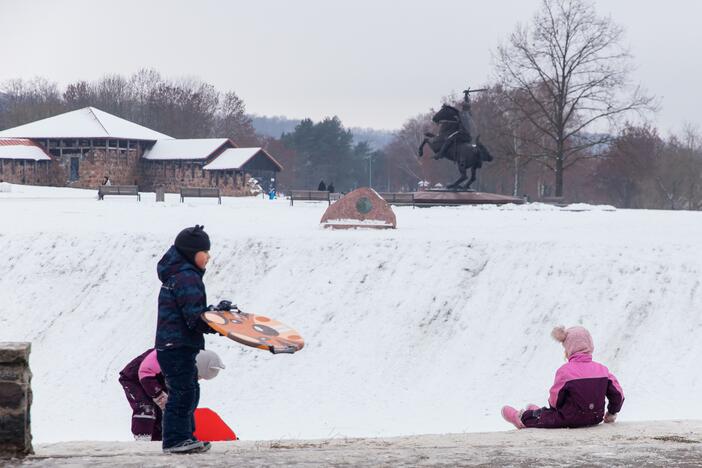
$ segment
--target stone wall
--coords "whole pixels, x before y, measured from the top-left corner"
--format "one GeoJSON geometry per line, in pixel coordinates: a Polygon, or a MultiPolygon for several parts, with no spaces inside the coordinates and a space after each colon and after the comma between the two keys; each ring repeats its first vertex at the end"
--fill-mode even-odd
{"type": "Polygon", "coordinates": [[[241,171],[231,170],[205,171],[202,163],[189,161],[151,161],[142,159],[143,148],[139,146],[130,148],[96,147],[88,149],[64,150],[59,154],[54,154],[52,161],[43,162],[8,160],[0,160],[0,181],[19,184],[55,186],[96,189],[101,185],[105,176],[109,177],[113,185],[138,185],[141,192],[155,192],[157,187],[163,187],[166,192],[179,193],[181,187],[218,187],[224,196],[244,196],[251,195],[246,183],[248,175],[241,171]],[[77,178],[72,177],[72,165],[77,165],[77,178]]]}
{"type": "Polygon", "coordinates": [[[0,342],[0,456],[8,457],[22,456],[33,453],[31,442],[30,407],[32,402],[31,381],[31,372],[29,366],[30,343],[16,343],[0,342]]]}
{"type": "Polygon", "coordinates": [[[62,186],[63,184],[58,174],[58,161],[40,161],[26,160],[0,159],[0,181],[17,184],[30,185],[55,186],[62,186]]]}
{"type": "Polygon", "coordinates": [[[128,150],[124,148],[93,148],[83,153],[73,153],[65,152],[60,156],[54,156],[58,161],[58,178],[64,186],[78,188],[98,188],[102,183],[104,176],[108,176],[113,185],[139,185],[139,162],[142,152],[140,148],[132,148],[128,150]],[[71,180],[71,169],[72,159],[77,159],[78,169],[78,176],[77,180],[71,180]]]}
{"type": "Polygon", "coordinates": [[[249,195],[245,182],[245,174],[239,171],[205,171],[200,163],[175,161],[156,161],[142,160],[140,164],[140,191],[155,191],[156,187],[162,186],[167,193],[179,193],[181,187],[196,187],[200,188],[213,187],[218,187],[222,195],[229,196],[240,196],[249,195]]]}

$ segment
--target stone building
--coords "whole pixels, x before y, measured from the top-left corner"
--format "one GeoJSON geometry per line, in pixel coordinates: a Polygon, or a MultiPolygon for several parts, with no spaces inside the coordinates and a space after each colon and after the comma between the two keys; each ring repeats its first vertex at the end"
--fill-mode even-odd
{"type": "Polygon", "coordinates": [[[41,185],[58,185],[54,161],[41,146],[28,139],[0,138],[0,181],[22,184],[41,185]]]}
{"type": "Polygon", "coordinates": [[[252,176],[262,179],[275,178],[275,174],[282,170],[282,166],[262,148],[239,148],[229,139],[181,139],[159,140],[142,155],[140,166],[141,175],[140,188],[145,191],[154,191],[156,187],[163,186],[167,192],[177,192],[180,187],[219,187],[222,194],[233,195],[246,194],[240,191],[246,186],[246,176],[252,176]]]}
{"type": "Polygon", "coordinates": [[[140,191],[152,191],[161,186],[168,192],[177,192],[182,187],[219,187],[223,195],[248,195],[247,177],[274,178],[283,167],[262,148],[238,148],[234,142],[225,138],[193,139],[176,139],[92,107],[88,107],[9,129],[0,132],[0,180],[21,184],[97,188],[106,175],[114,185],[138,185],[140,191]]]}

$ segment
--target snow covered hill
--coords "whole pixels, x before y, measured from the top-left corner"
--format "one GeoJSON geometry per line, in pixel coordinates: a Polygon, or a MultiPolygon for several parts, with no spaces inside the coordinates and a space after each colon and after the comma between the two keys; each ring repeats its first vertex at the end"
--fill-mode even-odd
{"type": "Polygon", "coordinates": [[[0,192],[0,249],[5,259],[0,265],[0,341],[31,341],[34,399],[32,422],[36,442],[68,440],[129,440],[130,411],[117,380],[117,373],[133,357],[152,345],[156,320],[156,263],[181,228],[201,222],[211,235],[213,259],[205,278],[210,303],[230,298],[246,311],[270,315],[299,329],[308,344],[298,355],[271,355],[212,335],[207,346],[221,354],[228,368],[215,380],[203,382],[201,406],[215,408],[244,439],[382,436],[510,429],[498,416],[501,404],[545,403],[554,372],[563,361],[562,350],[548,335],[554,324],[588,326],[596,342],[595,359],[605,363],[619,377],[627,397],[619,420],[702,419],[700,364],[702,321],[702,212],[615,211],[582,205],[565,210],[543,205],[414,209],[396,207],[397,231],[326,231],[317,226],[326,204],[302,203],[290,208],[285,200],[224,198],[222,207],[205,198],[180,204],[174,195],[158,205],[148,193],[141,200],[118,196],[98,203],[92,191],[11,186],[11,192],[0,192]]]}

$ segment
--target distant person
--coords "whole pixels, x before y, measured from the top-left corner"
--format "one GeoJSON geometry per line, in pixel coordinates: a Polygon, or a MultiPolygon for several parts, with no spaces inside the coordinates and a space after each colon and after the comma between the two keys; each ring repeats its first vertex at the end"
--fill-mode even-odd
{"type": "Polygon", "coordinates": [[[509,406],[503,406],[501,413],[503,418],[517,428],[573,428],[593,426],[602,422],[613,423],[623,404],[624,396],[622,389],[615,376],[603,365],[591,360],[594,347],[592,338],[587,329],[577,326],[566,329],[561,326],[554,328],[551,334],[553,338],[562,343],[565,351],[565,357],[568,362],[557,370],[554,383],[550,390],[549,407],[541,407],[531,404],[521,411],[509,406]],[[605,399],[609,400],[605,412],[605,399]]]}
{"type": "MultiPolygon", "coordinates": [[[[153,347],[132,360],[120,373],[119,381],[123,388],[128,401],[132,409],[132,417],[131,430],[136,440],[155,441],[162,441],[162,413],[168,400],[165,379],[157,359],[157,352],[153,347]]],[[[202,349],[196,356],[196,365],[199,379],[209,380],[217,376],[218,372],[225,367],[218,355],[212,351],[202,349]]]]}
{"type": "Polygon", "coordinates": [[[276,191],[275,187],[271,187],[268,194],[270,200],[274,200],[276,197],[276,191]]]}
{"type": "Polygon", "coordinates": [[[327,187],[324,181],[323,180],[319,183],[317,191],[327,191],[327,187]]]}
{"type": "Polygon", "coordinates": [[[335,189],[333,183],[334,182],[330,183],[328,187],[327,186],[327,190],[331,193],[335,193],[335,189]]]}
{"type": "Polygon", "coordinates": [[[104,176],[102,183],[103,186],[110,186],[112,185],[111,181],[108,176],[104,176]]]}

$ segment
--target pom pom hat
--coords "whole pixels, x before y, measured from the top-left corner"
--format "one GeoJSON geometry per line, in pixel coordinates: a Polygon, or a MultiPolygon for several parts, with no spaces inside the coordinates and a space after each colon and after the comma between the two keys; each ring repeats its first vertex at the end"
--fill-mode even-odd
{"type": "Polygon", "coordinates": [[[202,251],[209,251],[211,246],[209,236],[204,230],[204,226],[196,225],[196,226],[183,229],[177,236],[174,243],[176,248],[190,263],[195,264],[194,258],[197,252],[202,251]]]}
{"type": "Polygon", "coordinates": [[[196,357],[196,366],[198,370],[198,376],[203,379],[208,380],[212,379],[217,376],[220,370],[225,369],[225,366],[218,355],[214,352],[209,350],[201,350],[196,357]]]}
{"type": "Polygon", "coordinates": [[[557,326],[552,330],[551,335],[555,340],[562,343],[566,352],[567,357],[569,358],[574,354],[579,353],[592,354],[594,350],[594,346],[592,338],[588,330],[583,327],[577,326],[566,329],[564,326],[557,326]]]}

